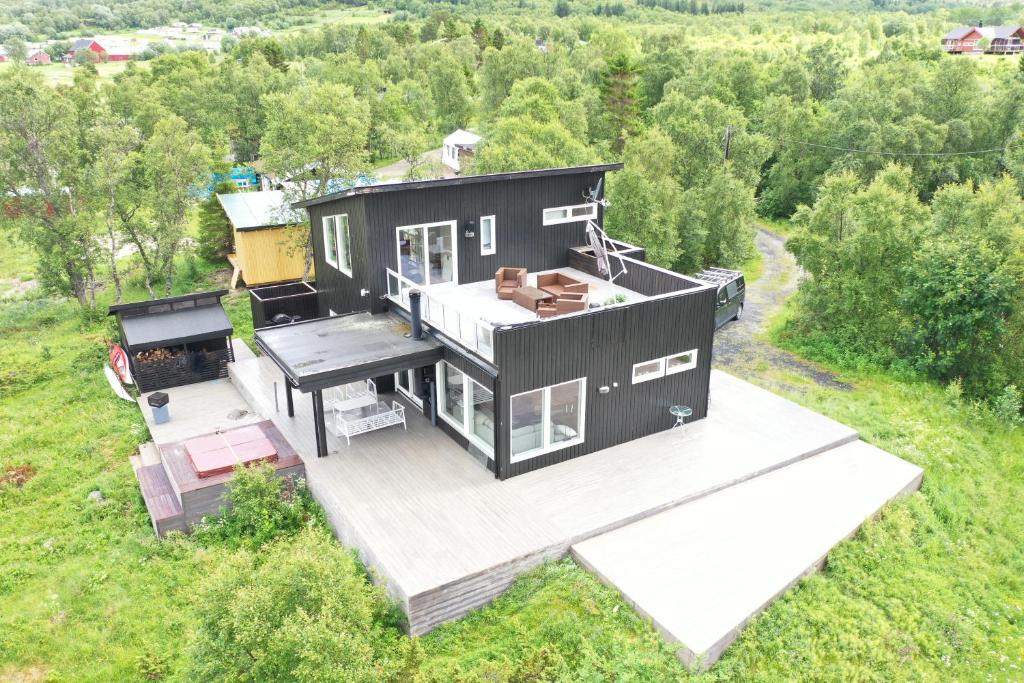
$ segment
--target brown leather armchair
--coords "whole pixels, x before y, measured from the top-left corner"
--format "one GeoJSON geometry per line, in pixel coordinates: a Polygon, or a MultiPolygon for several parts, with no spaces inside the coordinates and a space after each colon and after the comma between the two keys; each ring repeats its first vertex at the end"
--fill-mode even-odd
{"type": "Polygon", "coordinates": [[[498,298],[508,300],[512,299],[514,290],[518,288],[526,285],[528,269],[515,267],[501,267],[496,271],[495,278],[495,288],[498,298]]]}

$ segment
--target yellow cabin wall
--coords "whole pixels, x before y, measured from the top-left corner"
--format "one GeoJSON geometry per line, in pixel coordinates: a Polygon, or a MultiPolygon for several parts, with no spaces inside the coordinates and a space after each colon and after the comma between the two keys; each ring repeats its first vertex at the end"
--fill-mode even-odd
{"type": "MultiPolygon", "coordinates": [[[[307,225],[301,225],[240,232],[235,230],[235,244],[238,263],[242,270],[242,277],[248,286],[254,286],[300,279],[303,273],[304,263],[303,249],[295,246],[309,229],[307,225]]],[[[315,275],[311,266],[311,278],[315,275]]]]}

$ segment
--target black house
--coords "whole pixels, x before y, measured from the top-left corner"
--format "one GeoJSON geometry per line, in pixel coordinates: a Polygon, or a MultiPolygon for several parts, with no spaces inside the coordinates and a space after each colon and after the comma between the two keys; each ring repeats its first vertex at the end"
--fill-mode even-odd
{"type": "Polygon", "coordinates": [[[598,165],[359,187],[294,205],[308,210],[313,233],[319,319],[257,330],[256,342],[283,370],[288,388],[313,395],[319,456],[327,455],[325,426],[330,420],[323,392],[340,385],[374,378],[378,390],[393,389],[414,407],[405,419],[430,419],[503,479],[674,427],[679,412],[694,420],[706,417],[714,321],[715,287],[644,262],[643,248],[607,239],[601,228],[604,203],[600,196],[606,172],[621,169],[621,164],[598,165]]]}

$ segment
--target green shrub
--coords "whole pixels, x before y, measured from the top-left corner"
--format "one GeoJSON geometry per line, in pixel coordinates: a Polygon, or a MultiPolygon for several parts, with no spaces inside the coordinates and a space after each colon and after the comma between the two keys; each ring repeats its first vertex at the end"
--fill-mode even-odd
{"type": "Polygon", "coordinates": [[[995,397],[992,402],[993,410],[998,418],[1007,423],[1015,425],[1024,424],[1024,414],[1021,413],[1024,408],[1024,396],[1020,390],[1014,385],[1010,385],[1004,388],[1003,392],[995,397]]]}
{"type": "Polygon", "coordinates": [[[312,498],[304,478],[278,477],[273,467],[267,463],[252,467],[236,466],[234,476],[227,486],[226,498],[228,506],[222,507],[218,518],[205,520],[195,529],[194,536],[201,544],[223,544],[233,548],[242,547],[256,549],[280,537],[293,535],[307,525],[324,525],[322,511],[312,498]]]}
{"type": "Polygon", "coordinates": [[[198,625],[189,649],[187,681],[344,681],[353,683],[409,680],[418,663],[418,650],[396,629],[380,626],[389,606],[382,590],[370,584],[353,557],[323,530],[310,528],[291,539],[283,539],[264,547],[260,554],[237,553],[216,572],[197,601],[198,625]]]}

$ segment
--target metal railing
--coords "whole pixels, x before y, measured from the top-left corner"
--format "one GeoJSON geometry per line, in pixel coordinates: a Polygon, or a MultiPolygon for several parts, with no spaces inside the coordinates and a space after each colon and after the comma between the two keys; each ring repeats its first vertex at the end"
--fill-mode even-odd
{"type": "Polygon", "coordinates": [[[418,289],[421,293],[421,313],[423,322],[457,342],[464,347],[489,361],[493,361],[494,355],[493,341],[494,325],[475,316],[461,311],[455,306],[444,303],[430,293],[430,289],[405,278],[388,267],[387,272],[388,295],[389,299],[410,312],[409,292],[413,289],[418,289]]]}

